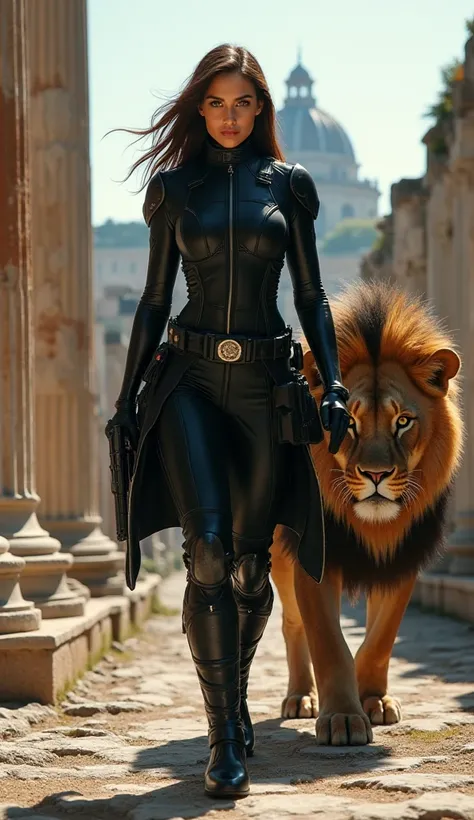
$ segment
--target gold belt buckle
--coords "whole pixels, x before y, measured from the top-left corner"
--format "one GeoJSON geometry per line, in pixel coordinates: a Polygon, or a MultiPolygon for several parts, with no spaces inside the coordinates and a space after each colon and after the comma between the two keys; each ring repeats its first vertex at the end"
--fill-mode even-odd
{"type": "Polygon", "coordinates": [[[217,354],[220,359],[225,362],[235,362],[240,359],[242,352],[242,348],[241,344],[234,340],[230,339],[225,339],[220,342],[217,347],[217,354]]]}

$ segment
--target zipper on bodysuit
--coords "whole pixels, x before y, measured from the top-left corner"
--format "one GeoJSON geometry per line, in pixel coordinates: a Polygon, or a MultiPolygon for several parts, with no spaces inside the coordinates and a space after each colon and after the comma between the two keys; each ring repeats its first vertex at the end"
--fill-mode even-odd
{"type": "MultiPolygon", "coordinates": [[[[234,277],[234,201],[233,191],[234,187],[234,171],[233,167],[230,163],[228,166],[229,182],[228,219],[229,239],[229,285],[226,322],[226,331],[229,335],[231,324],[231,315],[233,295],[234,277]]],[[[232,365],[226,364],[224,367],[224,375],[221,398],[222,407],[225,408],[228,397],[232,365]]]]}
{"type": "Polygon", "coordinates": [[[233,190],[234,171],[233,167],[230,163],[228,167],[229,181],[229,201],[228,216],[229,232],[229,290],[227,312],[226,332],[230,334],[231,313],[233,293],[234,261],[234,240],[233,233],[234,213],[233,190]]]}

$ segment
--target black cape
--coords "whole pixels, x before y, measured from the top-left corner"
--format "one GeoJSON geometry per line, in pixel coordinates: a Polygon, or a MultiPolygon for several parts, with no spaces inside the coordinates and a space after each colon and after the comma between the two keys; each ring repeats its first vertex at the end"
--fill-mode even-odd
{"type": "MultiPolygon", "coordinates": [[[[141,562],[140,541],[152,534],[167,528],[180,527],[178,514],[156,451],[153,430],[165,401],[175,388],[194,359],[191,355],[183,353],[168,345],[167,354],[159,376],[145,385],[138,397],[138,415],[140,435],[129,493],[128,538],[126,556],[126,580],[130,589],[134,589],[141,562]]],[[[325,545],[324,522],[319,484],[309,445],[299,445],[283,444],[289,448],[290,458],[286,461],[290,465],[285,479],[285,487],[275,524],[285,525],[295,532],[299,538],[297,557],[305,571],[319,583],[322,578],[324,567],[325,545]]],[[[276,384],[281,383],[278,361],[265,361],[265,365],[276,384]]]]}

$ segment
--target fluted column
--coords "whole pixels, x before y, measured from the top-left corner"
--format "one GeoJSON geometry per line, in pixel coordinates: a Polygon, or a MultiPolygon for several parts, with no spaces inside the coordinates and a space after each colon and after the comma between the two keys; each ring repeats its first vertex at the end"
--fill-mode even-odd
{"type": "Polygon", "coordinates": [[[452,255],[453,251],[452,198],[452,181],[450,173],[446,172],[434,181],[430,190],[430,196],[427,206],[427,232],[428,236],[427,251],[427,295],[434,307],[439,317],[444,320],[450,329],[456,327],[456,309],[452,279],[450,273],[453,269],[452,255]]]}
{"type": "MultiPolygon", "coordinates": [[[[453,265],[452,178],[447,162],[447,158],[432,150],[439,137],[439,129],[433,127],[425,136],[423,141],[427,146],[427,169],[425,181],[429,194],[426,210],[427,260],[426,295],[435,312],[455,338],[457,343],[456,296],[452,278],[453,265]]],[[[455,490],[450,496],[446,519],[448,533],[455,529],[456,509],[455,490]]],[[[447,552],[429,567],[429,572],[434,573],[447,572],[452,559],[451,554],[447,552]]]]}
{"type": "Polygon", "coordinates": [[[42,614],[32,603],[23,599],[18,582],[26,561],[9,551],[10,545],[19,544],[28,550],[33,543],[43,545],[48,553],[48,534],[39,527],[35,511],[38,501],[34,486],[32,427],[32,368],[30,334],[31,257],[30,239],[27,85],[25,14],[24,0],[1,0],[0,7],[0,228],[0,531],[6,538],[0,536],[0,633],[36,630],[39,626],[42,614]]]}
{"type": "Polygon", "coordinates": [[[426,253],[425,208],[426,196],[421,179],[403,179],[392,186],[391,195],[394,229],[393,262],[393,273],[395,282],[406,291],[413,294],[424,295],[426,291],[426,253]]]}
{"type": "Polygon", "coordinates": [[[394,224],[393,213],[391,213],[379,219],[376,226],[380,233],[380,239],[376,246],[367,253],[362,256],[360,267],[360,276],[363,281],[369,281],[373,280],[384,281],[388,283],[394,283],[394,277],[393,266],[394,224]]]}
{"type": "Polygon", "coordinates": [[[445,321],[451,331],[456,327],[456,306],[451,275],[453,268],[452,256],[453,252],[453,227],[452,176],[449,166],[448,148],[445,142],[444,132],[440,125],[436,125],[425,134],[422,141],[426,146],[426,173],[423,181],[428,194],[426,206],[427,265],[426,293],[438,316],[445,321]]]}
{"type": "MultiPolygon", "coordinates": [[[[456,528],[450,539],[449,548],[451,559],[448,571],[452,574],[465,574],[474,575],[474,355],[474,237],[473,233],[474,219],[474,159],[463,161],[459,157],[453,164],[453,223],[454,227],[451,277],[451,286],[455,302],[456,316],[455,324],[462,358],[462,387],[464,420],[466,428],[466,437],[462,465],[456,481],[455,500],[455,522],[456,528]]],[[[472,145],[474,149],[474,123],[472,129],[472,145]]]]}
{"type": "Polygon", "coordinates": [[[41,497],[40,519],[75,559],[70,576],[86,584],[94,596],[123,591],[122,556],[115,543],[102,533],[98,504],[99,489],[97,400],[94,383],[89,138],[86,14],[86,0],[35,0],[28,4],[30,70],[32,174],[34,179],[33,216],[33,258],[35,285],[35,328],[37,351],[36,427],[38,446],[38,485],[41,497]]]}
{"type": "Polygon", "coordinates": [[[450,290],[453,307],[453,323],[462,356],[462,382],[463,408],[466,433],[463,461],[456,483],[455,498],[455,520],[456,528],[450,539],[449,549],[452,559],[449,566],[449,572],[454,575],[474,575],[474,343],[474,37],[470,37],[465,45],[465,59],[462,71],[453,89],[454,128],[448,136],[450,178],[451,182],[452,264],[450,272],[450,290]]]}

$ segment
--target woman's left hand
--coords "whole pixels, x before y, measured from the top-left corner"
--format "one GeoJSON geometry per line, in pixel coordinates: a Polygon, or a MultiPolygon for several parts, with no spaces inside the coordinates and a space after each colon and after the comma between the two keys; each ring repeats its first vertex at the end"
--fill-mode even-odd
{"type": "Polygon", "coordinates": [[[320,408],[320,412],[321,422],[325,430],[331,432],[329,447],[329,451],[333,454],[337,453],[346,434],[350,423],[350,415],[347,409],[345,402],[339,393],[329,391],[323,397],[320,408]]]}

